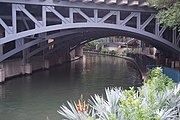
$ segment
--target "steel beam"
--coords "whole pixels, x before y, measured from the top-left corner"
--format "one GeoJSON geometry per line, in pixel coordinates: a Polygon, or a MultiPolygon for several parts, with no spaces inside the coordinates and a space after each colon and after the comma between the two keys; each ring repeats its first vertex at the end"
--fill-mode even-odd
{"type": "Polygon", "coordinates": [[[128,5],[131,6],[138,6],[139,4],[139,0],[128,0],[128,5]]]}
{"type": "Polygon", "coordinates": [[[28,31],[30,29],[28,24],[22,12],[20,12],[20,15],[26,28],[28,31]]]}
{"type": "MultiPolygon", "coordinates": [[[[120,11],[118,10],[122,11],[126,11],[139,12],[144,12],[144,11],[153,13],[157,13],[157,11],[153,8],[146,8],[146,9],[139,7],[134,8],[134,7],[127,6],[123,6],[119,7],[118,5],[113,5],[101,4],[101,5],[90,2],[86,3],[82,2],[78,2],[62,1],[62,0],[58,2],[55,2],[51,0],[48,0],[44,2],[40,2],[39,0],[29,0],[31,1],[23,0],[1,0],[0,2],[5,3],[9,3],[13,4],[11,3],[18,4],[29,4],[34,5],[51,6],[67,7],[72,8],[81,8],[94,9],[111,10],[120,11]]],[[[121,2],[119,3],[125,3],[123,2],[128,0],[126,0],[120,0],[121,2]]]]}
{"type": "Polygon", "coordinates": [[[46,8],[48,9],[53,13],[59,18],[63,21],[61,22],[63,22],[66,24],[70,22],[65,18],[63,17],[65,16],[63,16],[58,12],[55,10],[56,9],[51,6],[47,6],[46,8]]]}
{"type": "Polygon", "coordinates": [[[177,28],[175,28],[177,27],[173,28],[172,32],[173,30],[172,37],[172,43],[175,44],[177,43],[177,35],[176,31],[177,33],[177,28]]]}
{"type": "Polygon", "coordinates": [[[117,11],[116,16],[116,24],[119,25],[120,23],[120,17],[121,19],[120,11],[117,11]]]}
{"type": "MultiPolygon", "coordinates": [[[[67,30],[57,33],[46,36],[43,40],[42,38],[38,38],[35,40],[28,42],[29,43],[19,45],[19,46],[12,50],[0,56],[0,62],[19,52],[32,46],[46,41],[51,38],[54,38],[61,37],[69,35],[82,33],[83,31],[87,31],[83,29],[78,29],[80,30],[71,30],[65,31],[67,30]]],[[[93,31],[93,29],[89,29],[88,31],[93,31]]],[[[98,31],[97,28],[96,31],[98,31]]]]}
{"type": "Polygon", "coordinates": [[[155,14],[151,14],[151,16],[141,25],[140,29],[144,30],[145,27],[155,18],[155,14]]]}
{"type": "Polygon", "coordinates": [[[119,24],[124,25],[129,21],[129,20],[136,16],[137,13],[133,12],[128,16],[119,24]]]}
{"type": "Polygon", "coordinates": [[[14,4],[12,4],[12,28],[13,34],[17,33],[17,24],[16,11],[16,5],[14,4]]]}
{"type": "Polygon", "coordinates": [[[72,24],[56,25],[49,26],[32,30],[25,31],[20,33],[17,33],[15,37],[15,35],[10,35],[5,38],[1,38],[0,40],[0,44],[5,44],[3,43],[9,42],[13,40],[29,36],[29,35],[42,33],[45,32],[59,30],[63,30],[77,28],[97,28],[110,29],[114,29],[128,32],[134,34],[135,37],[137,35],[142,36],[146,36],[148,39],[148,37],[152,39],[160,42],[179,52],[180,54],[180,48],[176,47],[175,47],[168,41],[162,38],[158,38],[160,37],[156,35],[145,31],[141,31],[135,28],[119,25],[121,26],[114,24],[96,23],[90,24],[92,23],[74,23],[72,24]]]}
{"type": "Polygon", "coordinates": [[[117,0],[117,4],[120,5],[127,5],[128,4],[128,0],[117,0]]]}
{"type": "Polygon", "coordinates": [[[159,36],[162,37],[163,34],[167,27],[163,26],[159,32],[159,36]]]}
{"type": "Polygon", "coordinates": [[[83,17],[89,22],[93,22],[94,21],[90,18],[84,13],[79,9],[75,8],[74,7],[74,11],[75,11],[81,15],[83,17]]]}
{"type": "Polygon", "coordinates": [[[31,13],[25,9],[23,5],[16,5],[20,10],[21,11],[29,17],[38,27],[42,27],[43,26],[31,13]]]}
{"type": "Polygon", "coordinates": [[[46,6],[42,6],[42,17],[43,27],[46,27],[47,18],[45,17],[47,17],[46,12],[46,6]]]}
{"type": "Polygon", "coordinates": [[[8,34],[12,34],[12,30],[8,27],[4,21],[0,18],[0,25],[2,25],[2,26],[8,34]]]}
{"type": "Polygon", "coordinates": [[[103,22],[113,15],[115,15],[116,11],[111,11],[107,14],[100,20],[98,22],[102,23],[103,22]]]}
{"type": "Polygon", "coordinates": [[[94,20],[96,24],[98,21],[98,10],[96,8],[94,11],[94,20]]]}
{"type": "MultiPolygon", "coordinates": [[[[45,53],[45,55],[47,55],[57,50],[58,50],[62,43],[60,42],[67,41],[72,41],[73,39],[74,43],[75,44],[71,44],[70,47],[73,46],[70,50],[70,51],[76,48],[75,46],[77,46],[82,45],[95,39],[97,39],[101,37],[105,37],[111,35],[116,35],[113,33],[105,32],[97,34],[94,36],[93,37],[94,33],[93,32],[89,34],[84,38],[83,38],[80,36],[75,36],[77,37],[72,36],[68,37],[70,36],[64,38],[63,40],[54,42],[53,44],[59,44],[59,47],[54,48],[51,50],[45,53]],[[74,46],[72,45],[77,44],[74,46]],[[82,44],[79,44],[80,43],[82,44]]],[[[38,48],[38,51],[37,49],[35,53],[35,51],[31,53],[32,54],[27,57],[29,58],[34,55],[43,50],[43,49],[47,49],[50,45],[46,45],[46,46],[42,48],[38,48]]]]}
{"type": "Polygon", "coordinates": [[[177,35],[176,45],[179,45],[180,39],[180,32],[178,36],[177,35]]]}

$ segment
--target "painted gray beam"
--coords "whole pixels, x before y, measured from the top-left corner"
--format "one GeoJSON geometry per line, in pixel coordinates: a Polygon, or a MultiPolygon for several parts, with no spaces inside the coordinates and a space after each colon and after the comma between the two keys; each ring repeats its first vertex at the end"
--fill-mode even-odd
{"type": "Polygon", "coordinates": [[[128,4],[128,0],[117,0],[117,4],[120,5],[127,5],[128,4]]]}
{"type": "Polygon", "coordinates": [[[128,16],[119,24],[124,25],[129,21],[129,20],[136,16],[137,13],[133,12],[128,16]]]}
{"type": "Polygon", "coordinates": [[[180,32],[179,35],[177,37],[176,45],[179,45],[180,39],[180,32]]]}
{"type": "Polygon", "coordinates": [[[17,33],[17,21],[16,16],[17,18],[16,11],[16,5],[14,4],[12,4],[12,28],[13,34],[17,33]]]}
{"type": "Polygon", "coordinates": [[[17,53],[23,50],[32,46],[48,40],[48,39],[53,38],[59,37],[72,34],[79,33],[76,31],[71,31],[67,32],[69,31],[63,31],[65,32],[57,33],[47,36],[45,39],[39,38],[37,39],[22,45],[17,47],[17,48],[14,49],[0,56],[0,62],[4,60],[17,53]]]}
{"type": "Polygon", "coordinates": [[[157,19],[155,19],[155,35],[159,36],[159,30],[160,32],[159,28],[160,30],[160,25],[157,19]]]}
{"type": "Polygon", "coordinates": [[[10,34],[12,33],[12,31],[0,17],[0,23],[7,33],[10,34]]]}
{"type": "Polygon", "coordinates": [[[38,27],[42,27],[43,25],[38,21],[37,20],[31,13],[24,8],[24,6],[20,5],[16,5],[19,9],[31,19],[38,27]]]}
{"type": "Polygon", "coordinates": [[[141,25],[140,29],[142,29],[142,30],[154,19],[156,15],[155,14],[151,14],[151,16],[141,25]]]}
{"type": "Polygon", "coordinates": [[[63,16],[58,12],[51,6],[47,6],[46,8],[48,9],[53,13],[59,18],[66,24],[70,22],[63,16]]]}
{"type": "MultiPolygon", "coordinates": [[[[119,7],[118,5],[113,5],[101,4],[97,4],[90,2],[86,3],[86,4],[82,2],[75,2],[63,1],[57,2],[49,1],[41,2],[38,0],[32,0],[28,1],[24,0],[1,0],[0,2],[6,3],[23,4],[41,5],[48,6],[57,6],[64,7],[81,8],[98,9],[110,10],[123,11],[127,11],[142,12],[146,11],[147,12],[157,13],[157,11],[153,8],[146,8],[146,9],[139,7],[134,8],[134,7],[127,6],[123,6],[119,7]]],[[[121,0],[123,1],[125,0],[121,0]]]]}
{"type": "Polygon", "coordinates": [[[105,2],[105,0],[94,0],[95,3],[101,3],[105,2]]]}
{"type": "MultiPolygon", "coordinates": [[[[47,44],[43,46],[41,46],[41,47],[34,50],[27,55],[27,59],[38,53],[52,45],[57,43],[65,41],[66,40],[61,40],[59,41],[57,40],[49,44],[47,44]]],[[[66,38],[72,39],[72,35],[70,35],[66,38]]],[[[77,36],[79,35],[77,34],[76,34],[77,36]]],[[[73,35],[73,37],[74,37],[74,36],[73,35]]]]}
{"type": "Polygon", "coordinates": [[[94,11],[94,20],[96,24],[98,21],[98,10],[96,8],[94,11]]]}
{"type": "Polygon", "coordinates": [[[26,28],[28,31],[30,29],[28,24],[22,12],[20,12],[20,15],[26,28]]]}
{"type": "Polygon", "coordinates": [[[131,6],[138,6],[139,4],[139,0],[128,0],[128,5],[131,6]]]}
{"type": "Polygon", "coordinates": [[[116,13],[116,11],[110,11],[110,12],[103,17],[103,18],[98,21],[98,22],[102,23],[103,22],[116,13]]]}
{"type": "Polygon", "coordinates": [[[69,17],[70,23],[73,23],[74,19],[73,17],[73,13],[74,9],[73,8],[69,8],[69,17]]]}
{"type": "Polygon", "coordinates": [[[175,44],[176,44],[177,40],[177,35],[176,30],[177,32],[177,27],[173,28],[172,32],[173,30],[172,37],[172,43],[175,44]]]}
{"type": "Polygon", "coordinates": [[[93,22],[94,21],[90,18],[83,12],[79,9],[75,8],[74,7],[74,11],[75,11],[81,15],[83,17],[89,22],[93,22]]]}
{"type": "Polygon", "coordinates": [[[120,20],[121,16],[120,13],[121,15],[120,11],[117,11],[116,16],[116,24],[119,25],[120,24],[120,20]]]}
{"type": "Polygon", "coordinates": [[[106,4],[116,4],[117,0],[106,0],[106,4]]]}
{"type": "Polygon", "coordinates": [[[159,32],[159,35],[161,38],[164,32],[167,28],[168,27],[163,26],[159,32]]]}
{"type": "Polygon", "coordinates": [[[45,17],[47,17],[46,10],[46,6],[42,6],[42,17],[43,27],[46,27],[47,18],[45,17]]]}
{"type": "Polygon", "coordinates": [[[82,2],[87,3],[88,2],[92,2],[94,0],[82,0],[82,2]]]}
{"type": "Polygon", "coordinates": [[[146,1],[148,0],[139,0],[139,6],[142,7],[148,7],[149,5],[150,4],[146,1]]]}
{"type": "MultiPolygon", "coordinates": [[[[52,34],[47,36],[46,37],[45,39],[39,38],[37,38],[37,39],[22,45],[18,46],[18,48],[16,48],[0,56],[0,62],[6,59],[19,52],[34,45],[38,44],[42,42],[44,42],[51,38],[61,37],[64,36],[73,34],[77,34],[82,32],[86,30],[82,29],[79,29],[81,30],[74,30],[62,31],[59,33],[52,34]]],[[[91,29],[87,31],[91,31],[94,29],[91,29]]]]}
{"type": "Polygon", "coordinates": [[[24,45],[24,38],[22,38],[15,41],[15,48],[17,48],[17,50],[20,46],[24,45]]]}
{"type": "Polygon", "coordinates": [[[74,23],[72,24],[56,25],[49,26],[36,29],[26,31],[19,33],[17,33],[15,37],[15,35],[10,35],[4,38],[1,38],[0,40],[0,44],[5,44],[3,43],[9,42],[13,40],[29,36],[33,34],[37,34],[45,32],[53,31],[58,30],[63,30],[77,28],[98,28],[109,29],[113,29],[120,30],[128,32],[132,32],[132,33],[144,36],[146,36],[162,43],[168,46],[176,51],[178,51],[180,54],[180,48],[176,46],[173,45],[168,41],[164,39],[157,36],[157,35],[141,30],[143,31],[138,30],[138,29],[126,26],[118,25],[114,24],[96,23],[90,24],[92,23],[74,23]]]}
{"type": "Polygon", "coordinates": [[[139,29],[140,29],[141,25],[141,13],[137,13],[137,19],[136,28],[139,29]]]}

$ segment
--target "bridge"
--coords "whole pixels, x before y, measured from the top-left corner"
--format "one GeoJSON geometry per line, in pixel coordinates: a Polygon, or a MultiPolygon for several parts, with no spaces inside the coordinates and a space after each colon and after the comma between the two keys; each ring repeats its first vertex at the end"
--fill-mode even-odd
{"type": "Polygon", "coordinates": [[[149,7],[146,0],[0,0],[0,62],[6,60],[11,57],[18,55],[22,56],[24,64],[29,62],[31,57],[37,55],[42,55],[44,59],[50,59],[49,55],[54,52],[61,55],[58,56],[74,56],[82,53],[81,49],[82,45],[86,43],[95,39],[111,36],[126,36],[142,40],[156,47],[161,50],[176,54],[180,54],[180,35],[178,32],[177,27],[173,28],[170,28],[159,25],[156,17],[157,11],[153,8],[149,7]],[[73,50],[77,51],[72,54],[72,53],[73,50]]]}

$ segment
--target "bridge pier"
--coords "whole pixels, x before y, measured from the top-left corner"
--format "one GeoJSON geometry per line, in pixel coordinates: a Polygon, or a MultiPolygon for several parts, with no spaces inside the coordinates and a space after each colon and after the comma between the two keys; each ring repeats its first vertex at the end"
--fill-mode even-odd
{"type": "Polygon", "coordinates": [[[180,65],[179,61],[175,61],[175,68],[179,68],[180,66],[180,65]]]}
{"type": "Polygon", "coordinates": [[[49,61],[50,60],[45,60],[44,63],[44,69],[49,69],[50,66],[49,61]]]}
{"type": "Polygon", "coordinates": [[[75,50],[75,56],[82,57],[83,55],[83,49],[81,45],[79,48],[78,46],[75,50]]]}
{"type": "Polygon", "coordinates": [[[6,82],[5,81],[5,73],[4,69],[0,69],[0,83],[6,82]]]}
{"type": "Polygon", "coordinates": [[[24,70],[21,72],[28,75],[32,73],[32,65],[30,63],[26,63],[24,66],[24,70]]]}
{"type": "Polygon", "coordinates": [[[171,68],[175,68],[175,61],[171,61],[171,68]]]}
{"type": "Polygon", "coordinates": [[[70,57],[71,61],[75,59],[75,51],[74,48],[71,52],[70,50],[70,57]]]}

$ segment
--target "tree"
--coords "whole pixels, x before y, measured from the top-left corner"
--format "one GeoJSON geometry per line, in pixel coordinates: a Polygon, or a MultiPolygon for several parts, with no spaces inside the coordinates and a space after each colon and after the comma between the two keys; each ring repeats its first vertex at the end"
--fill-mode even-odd
{"type": "Polygon", "coordinates": [[[93,41],[86,43],[84,46],[84,50],[87,50],[92,51],[96,49],[96,45],[99,44],[99,41],[93,41]]]}
{"type": "Polygon", "coordinates": [[[180,0],[148,0],[148,1],[150,4],[151,5],[157,8],[159,11],[157,15],[157,17],[159,21],[159,23],[164,25],[168,27],[173,27],[178,26],[179,32],[180,30],[180,0]]]}

